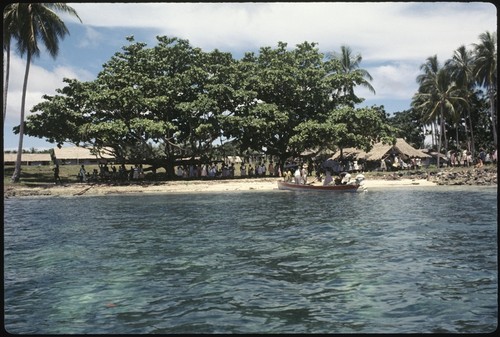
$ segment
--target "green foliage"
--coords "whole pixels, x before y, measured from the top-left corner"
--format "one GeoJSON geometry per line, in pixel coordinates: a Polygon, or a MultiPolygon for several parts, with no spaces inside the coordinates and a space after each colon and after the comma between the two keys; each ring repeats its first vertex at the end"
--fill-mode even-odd
{"type": "Polygon", "coordinates": [[[419,148],[423,148],[425,136],[423,130],[424,126],[420,115],[416,109],[411,109],[404,111],[400,112],[396,112],[395,114],[388,118],[388,121],[391,126],[395,128],[395,132],[394,136],[397,138],[404,138],[408,143],[414,147],[419,148]]]}
{"type": "Polygon", "coordinates": [[[291,143],[300,151],[317,146],[317,144],[324,144],[332,150],[339,148],[355,147],[369,151],[375,143],[384,140],[392,140],[395,129],[388,125],[385,112],[382,108],[378,107],[364,108],[357,109],[349,106],[343,106],[331,111],[324,122],[314,121],[309,121],[300,125],[295,128],[296,133],[291,139],[291,143]]]}
{"type": "Polygon", "coordinates": [[[452,148],[466,148],[474,153],[478,147],[494,147],[497,143],[497,127],[496,108],[497,104],[496,71],[497,62],[496,33],[485,32],[479,36],[480,44],[473,44],[473,49],[469,50],[463,45],[457,48],[452,57],[441,66],[436,56],[429,57],[421,67],[422,72],[417,78],[419,89],[412,99],[412,106],[416,114],[420,114],[420,121],[433,127],[437,132],[438,144],[437,149],[441,151],[441,143],[444,139],[444,151],[448,150],[448,143],[452,143],[452,148]],[[484,109],[485,97],[488,101],[489,109],[484,109]]]}
{"type": "Polygon", "coordinates": [[[360,62],[355,63],[356,71],[343,72],[341,62],[336,59],[327,59],[318,50],[315,43],[304,42],[289,50],[286,43],[279,42],[277,48],[263,47],[257,56],[250,52],[237,62],[230,54],[218,51],[206,52],[191,46],[187,40],[160,36],[156,46],[149,48],[143,43],[135,42],[133,37],[126,38],[129,42],[106,63],[94,81],[87,82],[65,79],[66,86],[58,90],[56,96],[45,96],[44,101],[35,106],[26,124],[26,134],[42,137],[59,144],[69,142],[79,145],[112,148],[118,158],[164,166],[172,173],[173,163],[179,158],[200,156],[206,158],[219,152],[213,144],[221,136],[239,148],[240,153],[247,150],[267,153],[284,159],[291,155],[296,155],[308,147],[331,147],[356,146],[366,148],[390,132],[383,109],[375,108],[354,109],[354,105],[361,100],[343,90],[366,82],[366,73],[357,68],[360,62]]]}

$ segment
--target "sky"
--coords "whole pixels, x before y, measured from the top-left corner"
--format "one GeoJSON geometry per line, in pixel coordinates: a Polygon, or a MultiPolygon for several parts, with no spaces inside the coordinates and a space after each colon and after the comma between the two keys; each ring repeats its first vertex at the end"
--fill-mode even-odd
{"type": "MultiPolygon", "coordinates": [[[[383,105],[388,114],[409,109],[412,96],[419,89],[415,79],[420,73],[420,67],[428,57],[436,55],[441,64],[452,57],[455,50],[463,45],[469,48],[479,41],[479,35],[487,31],[497,32],[497,11],[493,3],[483,2],[260,2],[171,3],[167,2],[139,3],[126,2],[102,3],[68,2],[77,12],[82,21],[64,14],[59,14],[71,33],[60,41],[58,57],[54,60],[42,49],[40,57],[35,59],[30,67],[26,108],[27,116],[32,107],[43,100],[42,95],[55,95],[56,89],[64,87],[63,78],[93,81],[104,64],[127,43],[126,37],[132,35],[137,42],[144,42],[150,47],[156,46],[156,36],[166,36],[187,39],[192,46],[208,51],[215,49],[231,53],[237,60],[247,52],[258,52],[261,47],[277,47],[278,42],[285,42],[290,49],[303,42],[315,42],[321,53],[339,52],[342,45],[348,45],[353,52],[362,56],[360,67],[368,71],[373,78],[371,83],[377,94],[361,88],[355,92],[366,100],[360,106],[383,105]]],[[[15,51],[11,53],[9,89],[7,100],[7,115],[3,128],[4,150],[17,150],[19,137],[12,132],[13,127],[20,124],[20,111],[25,62],[15,51]]],[[[42,150],[56,146],[42,139],[24,136],[23,148],[42,150]]]]}

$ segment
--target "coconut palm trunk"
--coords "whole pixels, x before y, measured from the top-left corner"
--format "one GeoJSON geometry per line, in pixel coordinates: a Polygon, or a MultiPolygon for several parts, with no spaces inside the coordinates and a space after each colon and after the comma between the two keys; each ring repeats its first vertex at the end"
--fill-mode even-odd
{"type": "Polygon", "coordinates": [[[27,89],[31,59],[31,54],[27,53],[26,67],[23,85],[23,89],[21,107],[20,121],[19,134],[19,140],[18,149],[15,168],[12,178],[12,182],[19,182],[21,171],[21,163],[23,146],[24,126],[25,110],[27,89]]]}
{"type": "Polygon", "coordinates": [[[3,93],[3,121],[5,125],[5,123],[7,106],[7,101],[8,85],[9,81],[10,65],[10,42],[8,42],[6,48],[6,58],[5,71],[5,75],[3,93]]]}
{"type": "Polygon", "coordinates": [[[495,95],[494,91],[490,89],[489,92],[490,106],[490,110],[493,135],[493,138],[495,146],[497,146],[497,133],[496,110],[496,106],[495,95]]]}
{"type": "Polygon", "coordinates": [[[440,111],[440,129],[438,141],[437,162],[437,167],[439,170],[440,164],[440,159],[442,143],[443,134],[444,126],[445,128],[444,121],[444,109],[442,105],[441,104],[440,111]]]}
{"type": "MultiPolygon", "coordinates": [[[[470,108],[467,109],[467,110],[469,122],[470,124],[470,138],[471,136],[470,145],[470,150],[472,153],[474,157],[475,155],[475,143],[473,131],[473,126],[470,112],[470,108]]],[[[466,123],[465,123],[466,125],[468,124],[466,123]]]]}
{"type": "Polygon", "coordinates": [[[17,47],[22,57],[26,53],[27,56],[22,98],[19,131],[19,143],[16,163],[12,179],[13,182],[19,182],[21,173],[21,165],[24,131],[24,122],[26,103],[27,87],[31,60],[39,55],[40,51],[38,40],[41,40],[49,53],[52,57],[56,58],[59,48],[59,39],[70,33],[62,20],[56,15],[54,11],[61,11],[75,16],[80,20],[75,10],[64,3],[14,3],[9,5],[10,12],[7,13],[7,18],[11,20],[8,26],[10,35],[17,40],[17,47]]]}

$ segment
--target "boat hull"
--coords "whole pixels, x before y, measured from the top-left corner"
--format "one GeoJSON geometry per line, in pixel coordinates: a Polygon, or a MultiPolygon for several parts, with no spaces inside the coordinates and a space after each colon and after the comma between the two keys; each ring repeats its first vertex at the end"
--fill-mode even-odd
{"type": "Polygon", "coordinates": [[[278,190],[305,191],[340,191],[353,192],[357,191],[360,185],[356,184],[336,185],[318,186],[301,184],[289,183],[282,181],[278,181],[278,190]]]}

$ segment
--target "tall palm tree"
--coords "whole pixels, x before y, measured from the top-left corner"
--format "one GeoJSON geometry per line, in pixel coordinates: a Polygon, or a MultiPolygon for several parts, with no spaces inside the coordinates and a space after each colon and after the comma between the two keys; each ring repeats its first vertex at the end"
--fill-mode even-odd
{"type": "Polygon", "coordinates": [[[14,15],[15,11],[15,6],[12,4],[8,4],[5,8],[3,14],[3,48],[6,54],[6,63],[3,65],[5,74],[4,80],[3,97],[3,120],[5,124],[7,104],[7,98],[8,88],[10,69],[10,51],[11,41],[14,34],[16,34],[14,15]]]}
{"type": "Polygon", "coordinates": [[[21,112],[19,134],[19,143],[15,169],[12,178],[12,182],[19,182],[21,169],[21,160],[23,145],[24,125],[25,107],[27,88],[30,66],[33,58],[39,56],[40,52],[38,40],[40,39],[49,53],[54,59],[57,55],[59,50],[59,39],[65,37],[69,32],[65,24],[57,15],[54,11],[64,12],[74,16],[81,20],[75,10],[64,3],[16,3],[12,5],[12,18],[16,30],[13,34],[17,41],[17,48],[22,57],[26,53],[26,64],[21,105],[21,112]]]}
{"type": "Polygon", "coordinates": [[[452,80],[454,80],[462,91],[464,99],[469,103],[463,108],[466,113],[465,119],[466,137],[469,140],[469,136],[467,132],[467,120],[469,120],[470,138],[469,146],[468,150],[472,152],[474,158],[475,152],[473,128],[470,110],[470,102],[473,95],[473,88],[475,80],[474,75],[474,59],[471,51],[466,49],[467,48],[463,45],[458,48],[455,51],[452,58],[445,63],[445,67],[449,69],[452,80]]]}
{"type": "Polygon", "coordinates": [[[362,60],[362,56],[359,54],[353,55],[352,51],[349,46],[342,45],[340,53],[330,53],[329,56],[339,61],[341,66],[341,73],[346,75],[346,81],[343,87],[343,93],[345,96],[347,95],[352,98],[355,98],[354,91],[354,85],[358,84],[366,88],[375,95],[375,90],[369,82],[373,80],[372,76],[371,76],[367,70],[360,68],[360,64],[362,60]]]}
{"type": "Polygon", "coordinates": [[[492,126],[494,143],[497,147],[497,127],[496,104],[497,80],[497,33],[484,32],[479,37],[481,42],[478,44],[473,44],[474,48],[475,66],[475,74],[478,84],[486,88],[487,90],[490,102],[490,114],[492,126]]]}
{"type": "MultiPolygon", "coordinates": [[[[417,76],[416,80],[419,85],[419,92],[433,92],[435,85],[435,79],[440,68],[440,65],[437,58],[437,54],[428,58],[425,63],[420,66],[421,74],[417,76]]],[[[440,132],[436,132],[438,126],[439,114],[431,115],[425,110],[426,106],[424,102],[429,101],[429,97],[423,97],[417,94],[413,98],[412,106],[419,111],[422,115],[423,122],[430,126],[431,130],[431,137],[433,145],[437,143],[440,132]]]]}
{"type": "Polygon", "coordinates": [[[445,123],[447,117],[452,116],[456,114],[456,108],[460,103],[465,105],[465,101],[462,97],[458,86],[452,81],[449,70],[445,68],[439,68],[437,61],[437,57],[431,57],[426,64],[421,67],[424,71],[428,71],[426,76],[419,76],[417,79],[421,84],[418,92],[414,100],[421,103],[419,108],[425,111],[424,120],[432,119],[439,115],[440,132],[439,133],[438,148],[437,167],[440,168],[440,156],[443,136],[445,140],[445,151],[447,151],[447,141],[445,123]]]}

